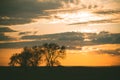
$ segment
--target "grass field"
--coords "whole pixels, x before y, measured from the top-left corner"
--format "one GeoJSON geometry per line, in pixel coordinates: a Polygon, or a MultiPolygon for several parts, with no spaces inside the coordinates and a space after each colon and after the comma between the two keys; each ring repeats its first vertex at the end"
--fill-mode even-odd
{"type": "Polygon", "coordinates": [[[80,67],[23,67],[25,68],[19,67],[0,67],[0,80],[120,80],[120,66],[116,67],[115,66],[113,67],[82,67],[78,66],[80,67]]]}

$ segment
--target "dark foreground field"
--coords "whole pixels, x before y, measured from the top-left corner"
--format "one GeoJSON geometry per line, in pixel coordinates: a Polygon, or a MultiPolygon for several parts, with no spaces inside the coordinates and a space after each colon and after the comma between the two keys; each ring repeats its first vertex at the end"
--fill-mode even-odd
{"type": "Polygon", "coordinates": [[[0,67],[0,80],[120,80],[120,67],[27,67],[23,68],[17,67],[0,67]]]}

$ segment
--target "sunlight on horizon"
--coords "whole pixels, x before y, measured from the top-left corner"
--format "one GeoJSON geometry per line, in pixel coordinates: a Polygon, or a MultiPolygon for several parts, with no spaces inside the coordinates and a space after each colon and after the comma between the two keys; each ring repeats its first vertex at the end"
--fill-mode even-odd
{"type": "MultiPolygon", "coordinates": [[[[114,55],[106,53],[99,52],[99,50],[103,49],[104,50],[114,50],[118,48],[119,48],[120,45],[108,44],[104,45],[100,45],[92,46],[86,46],[85,50],[83,47],[83,50],[67,50],[66,52],[67,54],[65,58],[66,59],[60,60],[62,66],[95,66],[93,67],[98,66],[119,66],[120,64],[120,55],[114,55]],[[95,48],[98,48],[96,51],[95,48]],[[92,48],[94,49],[91,49],[92,48]]],[[[14,49],[7,48],[9,49],[0,49],[1,52],[0,57],[0,66],[8,66],[8,64],[10,60],[9,58],[15,53],[19,53],[23,50],[20,48],[16,48],[18,49],[12,48],[14,49]]]]}
{"type": "Polygon", "coordinates": [[[61,61],[63,61],[63,66],[95,66],[93,67],[98,66],[119,66],[120,64],[120,60],[119,62],[120,58],[120,55],[116,56],[110,55],[111,54],[106,54],[102,53],[104,54],[99,54],[99,53],[94,51],[82,52],[74,51],[74,53],[71,53],[70,50],[68,55],[67,53],[66,59],[61,61]]]}

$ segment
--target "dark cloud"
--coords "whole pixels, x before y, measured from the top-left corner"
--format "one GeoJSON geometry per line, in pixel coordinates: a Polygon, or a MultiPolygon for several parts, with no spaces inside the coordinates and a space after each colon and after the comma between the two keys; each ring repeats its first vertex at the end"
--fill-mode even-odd
{"type": "Polygon", "coordinates": [[[21,37],[20,39],[27,40],[49,40],[47,41],[52,40],[57,42],[62,41],[62,42],[67,41],[72,41],[73,43],[77,41],[80,41],[78,42],[83,41],[85,42],[80,44],[86,44],[84,45],[92,43],[90,44],[97,44],[95,45],[100,44],[119,44],[120,42],[120,33],[113,34],[105,31],[103,31],[101,32],[99,34],[93,33],[81,33],[69,32],[56,34],[44,35],[26,35],[21,37]],[[87,39],[92,40],[88,42],[84,41],[84,35],[87,35],[87,39]]]}
{"type": "Polygon", "coordinates": [[[0,27],[0,33],[7,32],[15,32],[17,31],[10,29],[12,28],[6,27],[0,27]]]}
{"type": "Polygon", "coordinates": [[[92,39],[93,44],[94,43],[101,44],[119,44],[120,42],[120,33],[113,34],[105,32],[100,32],[97,36],[92,39]]]}
{"type": "Polygon", "coordinates": [[[5,41],[16,40],[16,39],[5,35],[4,33],[0,33],[0,41],[5,41]]]}
{"type": "Polygon", "coordinates": [[[55,34],[41,35],[32,35],[22,36],[21,39],[30,39],[43,40],[68,40],[72,41],[75,40],[79,40],[80,41],[81,40],[82,42],[83,38],[83,37],[79,35],[82,35],[80,32],[78,37],[78,34],[74,32],[67,32],[65,33],[59,33],[55,34]]]}
{"type": "Polygon", "coordinates": [[[87,8],[87,9],[96,8],[99,6],[95,4],[91,5],[92,4],[87,5],[89,4],[83,4],[79,1],[81,0],[1,0],[0,3],[0,25],[10,25],[23,24],[27,23],[34,22],[33,19],[36,18],[42,18],[40,17],[44,18],[45,15],[47,19],[48,17],[49,19],[48,15],[49,17],[50,13],[44,11],[47,10],[55,10],[56,12],[56,9],[60,9],[60,8],[62,9],[64,5],[63,6],[62,1],[67,7],[65,8],[71,8],[71,4],[75,6],[77,5],[81,5],[82,6],[78,8],[76,7],[69,10],[68,9],[64,10],[60,10],[60,12],[68,11],[69,12],[82,9],[87,8]]]}
{"type": "MultiPolygon", "coordinates": [[[[102,20],[95,21],[95,23],[120,23],[120,18],[118,17],[120,17],[119,13],[120,15],[120,10],[118,9],[114,10],[110,9],[112,10],[100,10],[92,13],[98,14],[96,15],[100,15],[109,16],[110,15],[114,18],[110,19],[102,20]]],[[[90,21],[90,23],[91,23],[91,22],[90,21]]],[[[94,22],[93,21],[93,23],[94,23],[94,22]]]]}
{"type": "Polygon", "coordinates": [[[27,23],[32,22],[33,17],[34,18],[38,18],[36,17],[46,15],[48,14],[43,11],[45,10],[54,9],[59,7],[60,5],[59,1],[57,0],[55,1],[57,2],[53,1],[48,1],[38,2],[38,0],[1,0],[0,3],[0,25],[10,25],[19,24],[23,24],[27,23]]]}
{"type": "Polygon", "coordinates": [[[68,25],[74,25],[87,24],[94,24],[98,23],[96,24],[103,23],[118,23],[119,22],[119,18],[115,18],[117,19],[109,19],[97,20],[92,21],[82,22],[72,23],[68,25]]]}
{"type": "Polygon", "coordinates": [[[9,36],[6,36],[5,33],[7,32],[11,33],[12,32],[18,32],[8,27],[0,27],[0,41],[7,41],[12,40],[16,40],[16,39],[9,36]]]}
{"type": "Polygon", "coordinates": [[[33,33],[31,32],[27,31],[29,32],[20,32],[19,35],[26,35],[30,33],[33,33]]]}
{"type": "Polygon", "coordinates": [[[31,35],[31,33],[34,37],[36,35],[38,31],[32,31],[34,32],[30,31],[25,31],[27,32],[19,32],[18,35],[23,36],[31,35]]]}
{"type": "Polygon", "coordinates": [[[101,53],[106,54],[119,55],[120,55],[120,48],[113,50],[100,50],[101,53]]]}
{"type": "Polygon", "coordinates": [[[42,37],[39,35],[25,35],[27,36],[22,36],[21,39],[40,39],[42,37]]]}
{"type": "MultiPolygon", "coordinates": [[[[69,46],[69,49],[75,49],[75,46],[80,46],[81,44],[81,47],[84,46],[100,45],[105,44],[120,44],[120,33],[118,33],[114,34],[103,31],[102,32],[98,34],[94,33],[87,33],[71,32],[59,33],[55,34],[39,35],[29,35],[21,36],[20,40],[25,40],[21,42],[14,42],[4,43],[0,43],[0,48],[14,48],[18,47],[31,46],[38,45],[42,43],[49,42],[47,43],[52,42],[59,43],[61,45],[69,46]],[[88,36],[88,39],[92,40],[90,41],[84,41],[84,35],[88,36]]],[[[5,38],[4,40],[6,40],[5,38]]]]}
{"type": "Polygon", "coordinates": [[[97,11],[94,13],[99,14],[119,14],[120,12],[120,10],[105,10],[103,11],[97,11]]]}
{"type": "MultiPolygon", "coordinates": [[[[28,41],[26,42],[19,42],[7,43],[0,43],[0,48],[22,48],[26,46],[27,46],[31,47],[29,46],[41,45],[43,42],[40,41],[28,41]]],[[[47,41],[44,42],[45,44],[47,41]]]]}

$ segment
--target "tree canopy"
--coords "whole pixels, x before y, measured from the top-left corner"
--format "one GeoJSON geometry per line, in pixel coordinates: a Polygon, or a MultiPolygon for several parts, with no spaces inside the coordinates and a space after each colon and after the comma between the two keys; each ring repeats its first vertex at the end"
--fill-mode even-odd
{"type": "Polygon", "coordinates": [[[10,60],[9,65],[12,66],[20,66],[24,67],[31,66],[38,66],[43,63],[46,65],[44,66],[59,66],[61,65],[60,60],[61,58],[62,60],[65,56],[66,55],[65,50],[65,46],[59,46],[58,44],[54,43],[46,43],[40,46],[26,47],[24,47],[22,52],[20,53],[13,54],[10,58],[10,60]]]}

